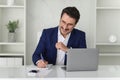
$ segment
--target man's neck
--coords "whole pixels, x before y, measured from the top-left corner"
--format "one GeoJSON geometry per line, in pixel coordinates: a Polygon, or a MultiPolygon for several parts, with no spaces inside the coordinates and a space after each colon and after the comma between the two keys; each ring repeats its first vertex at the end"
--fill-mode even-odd
{"type": "Polygon", "coordinates": [[[64,35],[62,33],[62,35],[65,39],[67,35],[64,35]]]}

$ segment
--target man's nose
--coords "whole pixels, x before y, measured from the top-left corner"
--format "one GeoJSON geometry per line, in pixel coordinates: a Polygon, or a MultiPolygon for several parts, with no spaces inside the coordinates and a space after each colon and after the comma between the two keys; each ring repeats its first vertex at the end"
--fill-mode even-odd
{"type": "Polygon", "coordinates": [[[68,25],[66,23],[64,26],[64,29],[67,29],[68,27],[68,25]]]}

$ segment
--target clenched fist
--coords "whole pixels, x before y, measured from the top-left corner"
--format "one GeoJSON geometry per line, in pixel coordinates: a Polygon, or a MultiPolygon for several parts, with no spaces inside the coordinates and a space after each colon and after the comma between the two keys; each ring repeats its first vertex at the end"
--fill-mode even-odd
{"type": "Polygon", "coordinates": [[[61,42],[57,42],[55,46],[56,48],[65,52],[67,52],[68,48],[61,42]]]}

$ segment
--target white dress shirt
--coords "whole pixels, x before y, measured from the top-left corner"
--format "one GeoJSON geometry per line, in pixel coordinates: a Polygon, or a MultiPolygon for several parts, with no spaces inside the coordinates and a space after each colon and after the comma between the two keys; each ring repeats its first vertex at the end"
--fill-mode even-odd
{"type": "MultiPolygon", "coordinates": [[[[65,52],[61,50],[57,50],[57,55],[56,64],[63,65],[64,64],[65,56],[65,52]]],[[[65,39],[60,32],[60,29],[58,27],[58,42],[62,42],[65,46],[67,46],[69,38],[71,33],[69,33],[66,37],[65,39]]]]}

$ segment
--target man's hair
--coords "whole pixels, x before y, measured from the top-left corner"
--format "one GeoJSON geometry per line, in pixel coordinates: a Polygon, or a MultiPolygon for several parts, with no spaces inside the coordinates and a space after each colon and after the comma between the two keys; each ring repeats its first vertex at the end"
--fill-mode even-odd
{"type": "Polygon", "coordinates": [[[61,14],[61,18],[62,17],[64,13],[65,13],[76,20],[75,24],[79,21],[80,15],[80,14],[77,8],[75,7],[67,7],[63,9],[61,14]]]}

